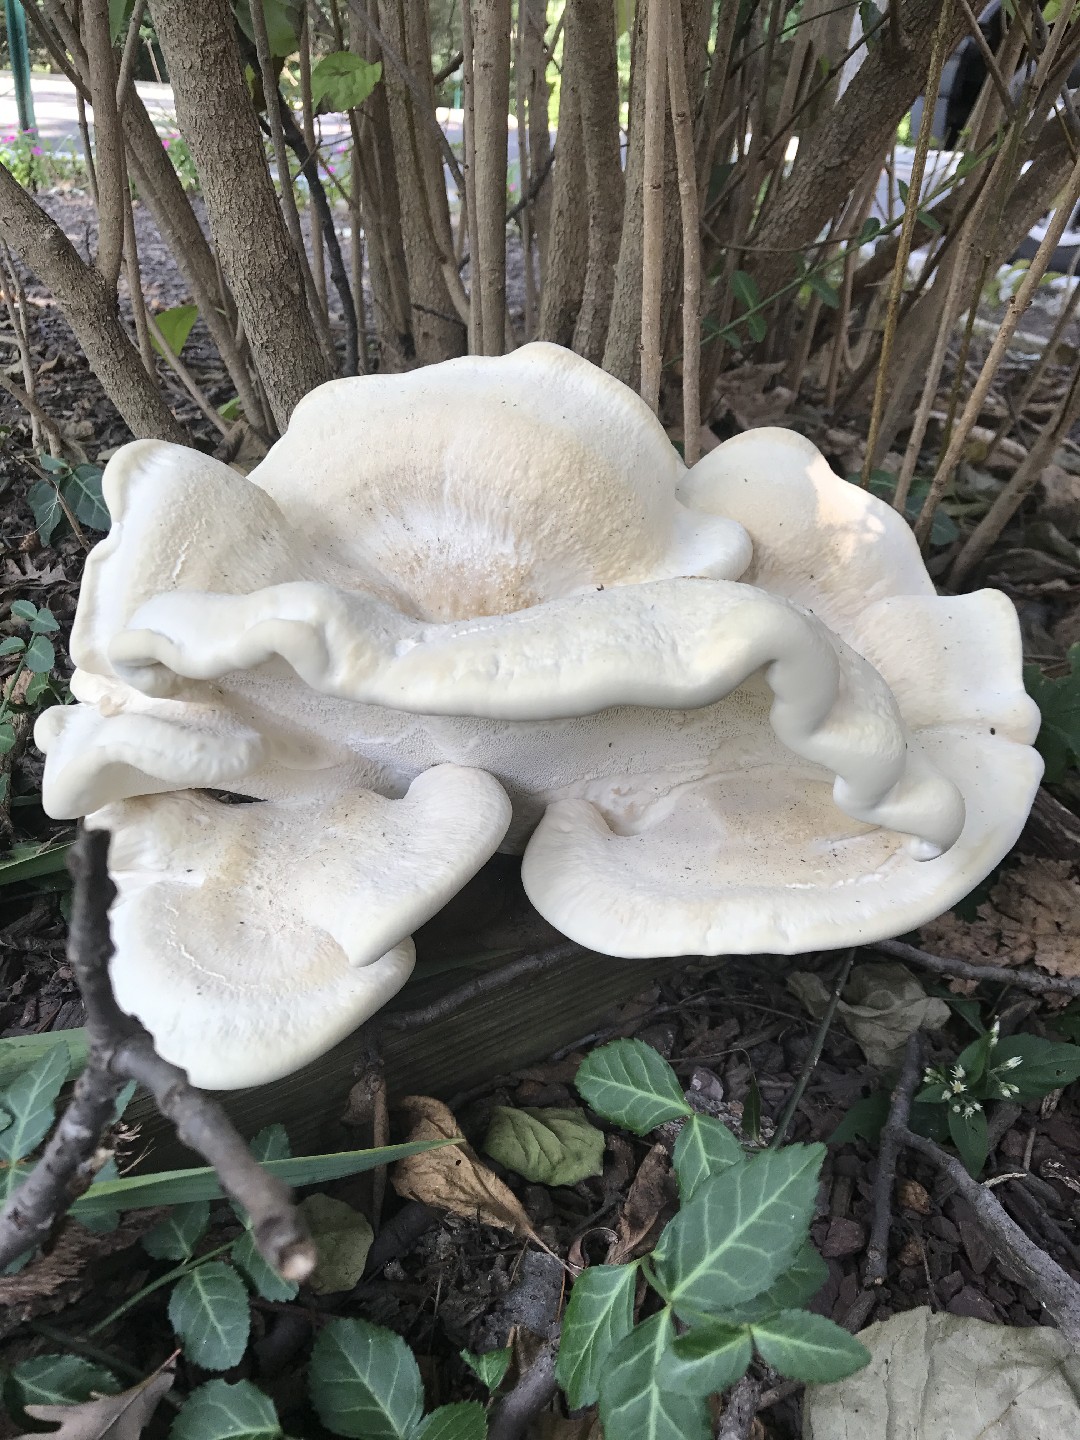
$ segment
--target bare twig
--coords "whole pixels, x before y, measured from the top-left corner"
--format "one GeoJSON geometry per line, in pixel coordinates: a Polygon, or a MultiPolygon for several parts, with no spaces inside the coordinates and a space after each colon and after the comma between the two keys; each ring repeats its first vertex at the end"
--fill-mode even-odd
{"type": "Polygon", "coordinates": [[[864,1287],[874,1287],[882,1285],[886,1275],[893,1192],[897,1161],[909,1120],[912,1101],[920,1077],[922,1046],[921,1032],[916,1031],[908,1037],[901,1073],[892,1094],[888,1119],[881,1134],[873,1190],[873,1218],[862,1282],[864,1287]]]}
{"type": "Polygon", "coordinates": [[[127,181],[123,137],[116,101],[117,83],[115,58],[110,35],[110,8],[106,0],[84,0],[82,11],[85,42],[94,115],[94,138],[97,179],[98,243],[95,265],[111,292],[115,292],[122,262],[124,239],[124,209],[127,181]]]}
{"type": "Polygon", "coordinates": [[[488,1432],[489,1440],[521,1440],[530,1422],[555,1396],[557,1389],[554,1371],[557,1349],[553,1343],[544,1347],[514,1386],[498,1403],[492,1412],[488,1432]]]}
{"type": "Polygon", "coordinates": [[[956,1190],[972,1209],[986,1240],[1000,1263],[1024,1285],[1054,1319],[1065,1338],[1073,1348],[1080,1347],[1080,1285],[1022,1231],[1001,1206],[991,1188],[972,1179],[960,1160],[951,1156],[933,1141],[906,1130],[901,1135],[902,1143],[928,1160],[951,1181],[956,1190]]]}
{"type": "Polygon", "coordinates": [[[664,227],[663,203],[666,97],[666,57],[669,22],[669,0],[650,0],[647,17],[645,92],[644,172],[642,194],[642,274],[640,394],[655,414],[658,410],[663,337],[661,322],[664,227]]]}
{"type": "Polygon", "coordinates": [[[470,980],[428,1005],[416,1009],[388,1014],[378,1022],[381,1030],[406,1031],[423,1028],[453,1013],[463,1005],[521,979],[552,967],[584,951],[576,943],[568,941],[531,955],[525,956],[470,980]]]}
{"type": "Polygon", "coordinates": [[[971,964],[967,962],[935,955],[901,941],[885,940],[872,943],[868,948],[900,960],[916,964],[937,974],[968,980],[1014,986],[1038,995],[1052,993],[1080,996],[1080,979],[1049,975],[1028,967],[1019,967],[971,964]]]}
{"type": "Polygon", "coordinates": [[[121,1011],[114,997],[107,967],[113,950],[107,911],[116,892],[107,872],[108,831],[82,829],[68,860],[74,884],[68,955],[85,1003],[89,1055],[72,1099],[37,1165],[11,1196],[0,1217],[0,1268],[46,1239],[53,1226],[92,1180],[102,1137],[113,1116],[115,1099],[127,1080],[136,1079],[151,1091],[162,1113],[175,1122],[180,1139],[198,1151],[214,1167],[225,1191],[251,1214],[255,1241],[265,1259],[284,1277],[301,1281],[314,1267],[316,1252],[287,1187],[260,1167],[217,1103],[189,1085],[184,1072],[158,1057],[149,1034],[137,1020],[121,1011]]]}
{"type": "Polygon", "coordinates": [[[827,1035],[833,1021],[854,961],[856,950],[851,948],[842,963],[829,1002],[818,1026],[813,1045],[800,1070],[798,1078],[769,1145],[770,1149],[779,1147],[784,1141],[812,1073],[819,1061],[827,1035]]]}
{"type": "Polygon", "coordinates": [[[682,346],[683,414],[683,441],[685,462],[689,467],[699,459],[701,415],[700,392],[700,333],[701,277],[700,212],[696,174],[692,118],[686,71],[682,26],[668,25],[668,79],[681,211],[683,260],[682,346]]]}
{"type": "Polygon", "coordinates": [[[118,113],[122,113],[132,83],[139,50],[140,31],[148,0],[136,0],[130,17],[118,74],[116,92],[116,108],[118,113]]]}
{"type": "Polygon", "coordinates": [[[730,1392],[716,1431],[716,1440],[748,1440],[757,1411],[762,1388],[761,1382],[745,1374],[730,1392]]]}

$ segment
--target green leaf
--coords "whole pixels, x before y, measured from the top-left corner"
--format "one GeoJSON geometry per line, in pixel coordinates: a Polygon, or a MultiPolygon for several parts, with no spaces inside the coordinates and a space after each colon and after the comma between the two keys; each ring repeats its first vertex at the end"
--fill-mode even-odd
{"type": "Polygon", "coordinates": [[[750,310],[758,307],[761,303],[760,293],[756,283],[747,272],[740,270],[734,270],[731,279],[731,287],[733,292],[745,309],[750,310]]]}
{"type": "Polygon", "coordinates": [[[705,1396],[721,1392],[739,1380],[748,1368],[752,1355],[750,1331],[746,1326],[712,1321],[691,1328],[686,1334],[675,1340],[663,1362],[663,1382],[671,1388],[693,1396],[705,1396]]]}
{"type": "Polygon", "coordinates": [[[233,422],[239,419],[243,413],[241,402],[238,396],[234,396],[229,400],[217,407],[217,412],[223,420],[233,422]]]}
{"type": "Polygon", "coordinates": [[[36,605],[28,601],[19,599],[12,602],[10,608],[10,613],[14,617],[27,622],[33,622],[37,617],[38,611],[36,605]]]}
{"type": "Polygon", "coordinates": [[[333,1319],[321,1331],[315,1343],[309,1369],[309,1384],[313,1403],[322,1423],[335,1434],[360,1440],[406,1440],[418,1425],[423,1409],[423,1386],[416,1361],[405,1341],[391,1331],[358,1319],[333,1319]]]}
{"type": "Polygon", "coordinates": [[[30,622],[32,631],[40,633],[56,633],[60,628],[59,622],[47,607],[39,607],[34,619],[30,622]]]}
{"type": "Polygon", "coordinates": [[[995,1076],[1017,1087],[1017,1099],[1022,1101],[1039,1098],[1080,1078],[1080,1046],[1048,1041],[1032,1035],[1022,1033],[1000,1040],[993,1054],[992,1069],[995,1076]],[[1009,1061],[1016,1062],[1006,1068],[1009,1061]]]}
{"type": "Polygon", "coordinates": [[[811,270],[806,276],[806,282],[826,307],[838,310],[840,303],[839,292],[820,272],[811,270]]]}
{"type": "Polygon", "coordinates": [[[24,1072],[50,1051],[61,1050],[67,1067],[67,1079],[71,1077],[83,1068],[89,1050],[84,1029],[37,1035],[0,1038],[0,1091],[12,1082],[15,1076],[24,1072]]]}
{"type": "Polygon", "coordinates": [[[824,1383],[840,1380],[868,1364],[871,1357],[867,1349],[849,1333],[827,1318],[800,1310],[788,1310],[752,1326],[754,1342],[763,1359],[785,1377],[805,1382],[824,1383]]]}
{"type": "Polygon", "coordinates": [[[205,1231],[209,1222],[210,1205],[208,1201],[197,1201],[189,1204],[177,1205],[142,1238],[141,1242],[145,1250],[154,1258],[176,1261],[186,1260],[193,1254],[195,1246],[205,1231]]]}
{"type": "Polygon", "coordinates": [[[52,840],[43,842],[21,842],[14,845],[0,857],[0,886],[19,883],[66,870],[66,857],[71,843],[57,845],[52,840]]]}
{"type": "Polygon", "coordinates": [[[34,482],[27,492],[27,502],[32,512],[40,541],[43,546],[49,545],[57,528],[65,518],[58,494],[56,485],[46,480],[34,482]]]}
{"type": "Polygon", "coordinates": [[[881,222],[875,218],[869,217],[863,223],[856,242],[860,246],[867,244],[874,240],[883,228],[881,222]]]}
{"type": "Polygon", "coordinates": [[[574,1084],[584,1100],[599,1115],[642,1136],[667,1120],[693,1114],[684,1098],[675,1073],[654,1048],[637,1039],[620,1039],[598,1048],[589,1054],[578,1069],[574,1084]]]}
{"type": "Polygon", "coordinates": [[[8,1383],[10,1391],[20,1407],[42,1404],[49,1405],[78,1404],[92,1398],[92,1394],[116,1394],[122,1389],[114,1375],[104,1368],[78,1356],[67,1354],[45,1355],[22,1361],[13,1368],[8,1383]]]}
{"type": "Polygon", "coordinates": [[[639,1267],[635,1264],[590,1266],[575,1279],[564,1318],[555,1373],[557,1381],[565,1392],[571,1409],[579,1409],[596,1401],[610,1354],[629,1334],[633,1326],[634,1297],[639,1267]]]}
{"type": "Polygon", "coordinates": [[[381,62],[370,62],[351,52],[335,52],[325,56],[312,68],[311,77],[312,100],[316,108],[322,107],[334,111],[346,111],[359,107],[370,95],[382,74],[381,62]]]}
{"type": "Polygon", "coordinates": [[[170,1440],[280,1440],[282,1433],[273,1402],[250,1382],[243,1380],[235,1384],[215,1379],[195,1390],[182,1407],[170,1431],[170,1440]]]}
{"type": "Polygon", "coordinates": [[[752,1143],[757,1143],[761,1137],[761,1096],[755,1073],[751,1070],[748,1085],[747,1094],[743,1103],[743,1111],[741,1119],[741,1125],[744,1133],[752,1143]]]}
{"type": "Polygon", "coordinates": [[[998,1038],[988,1029],[961,1052],[955,1064],[959,1066],[964,1074],[960,1077],[969,1089],[982,1078],[992,1050],[998,1038]]]}
{"type": "Polygon", "coordinates": [[[491,1157],[530,1181],[551,1186],[570,1186],[585,1178],[603,1174],[604,1133],[590,1124],[580,1110],[554,1108],[526,1109],[498,1106],[493,1109],[490,1125],[482,1149],[491,1157]]]}
{"type": "Polygon", "coordinates": [[[418,1429],[414,1431],[411,1440],[486,1440],[488,1432],[487,1421],[483,1406],[477,1401],[451,1403],[440,1407],[424,1418],[418,1429]]]}
{"type": "MultiPolygon", "coordinates": [[[[299,39],[302,7],[298,0],[262,0],[271,56],[276,59],[284,59],[296,51],[299,39]]],[[[240,26],[249,40],[254,41],[249,4],[249,0],[232,0],[233,10],[240,26]]]]}
{"type": "Polygon", "coordinates": [[[1024,681],[1029,694],[1037,703],[1042,714],[1042,724],[1035,743],[1046,763],[1045,783],[1058,784],[1065,778],[1067,770],[1080,764],[1080,643],[1072,645],[1068,653],[1070,671],[1068,675],[1053,679],[1048,678],[1035,666],[1024,667],[1024,681]]]}
{"type": "Polygon", "coordinates": [[[61,483],[60,488],[64,498],[83,526],[106,533],[111,527],[111,518],[103,497],[102,484],[103,470],[96,465],[82,464],[75,467],[70,476],[61,483]]]}
{"type": "Polygon", "coordinates": [[[38,633],[33,635],[26,649],[24,657],[24,663],[27,669],[35,674],[48,674],[53,668],[55,664],[55,650],[53,644],[45,635],[38,633]]]}
{"type": "Polygon", "coordinates": [[[505,1377],[511,1361],[512,1351],[510,1347],[500,1349],[479,1354],[472,1353],[467,1350],[460,1351],[460,1356],[465,1363],[490,1391],[495,1391],[505,1377]]]}
{"type": "Polygon", "coordinates": [[[255,1159],[261,1163],[289,1159],[291,1158],[291,1148],[286,1129],[281,1123],[275,1123],[260,1130],[250,1142],[250,1149],[255,1159]]]}
{"type": "Polygon", "coordinates": [[[20,636],[7,636],[0,643],[0,657],[5,657],[12,654],[20,653],[25,649],[26,643],[20,636]]]}
{"type": "Polygon", "coordinates": [[[239,1363],[246,1351],[250,1327],[250,1317],[247,1293],[241,1280],[232,1268],[220,1262],[208,1262],[192,1270],[178,1281],[170,1297],[168,1315],[174,1330],[182,1342],[185,1356],[193,1363],[210,1370],[226,1370],[239,1363]]]}
{"type": "Polygon", "coordinates": [[[332,1294],[352,1289],[360,1281],[374,1236],[371,1225],[364,1215],[346,1203],[323,1194],[314,1194],[300,1202],[299,1208],[307,1222],[318,1251],[317,1265],[306,1282],[317,1294],[332,1294]]]}
{"type": "Polygon", "coordinates": [[[986,1115],[981,1108],[967,1115],[954,1104],[948,1111],[949,1133],[970,1175],[974,1178],[978,1176],[985,1164],[989,1151],[986,1115]]]}
{"type": "Polygon", "coordinates": [[[752,341],[759,342],[765,339],[768,332],[766,321],[760,313],[755,312],[745,316],[745,322],[752,341]]]}
{"type": "MultiPolygon", "coordinates": [[[[72,1212],[79,1220],[100,1210],[146,1208],[158,1205],[222,1199],[224,1193],[215,1171],[210,1166],[138,1176],[126,1176],[118,1180],[92,1186],[72,1207],[72,1212]]],[[[267,1161],[264,1168],[291,1186],[318,1184],[368,1171],[455,1141],[436,1140],[336,1154],[267,1161]]]]}
{"type": "Polygon", "coordinates": [[[718,1120],[712,1117],[694,1114],[686,1123],[680,1132],[673,1151],[673,1160],[680,1197],[683,1203],[689,1201],[701,1183],[712,1175],[718,1174],[746,1159],[740,1144],[730,1130],[718,1120]]]}
{"type": "Polygon", "coordinates": [[[285,1302],[296,1298],[299,1292],[299,1285],[280,1276],[259,1252],[251,1228],[247,1228],[233,1245],[229,1253],[232,1260],[244,1274],[257,1293],[265,1300],[276,1302],[285,1302]]]}
{"type": "Polygon", "coordinates": [[[63,1045],[51,1048],[38,1060],[15,1078],[2,1094],[3,1108],[12,1116],[12,1122],[0,1134],[0,1159],[9,1162],[23,1159],[33,1152],[49,1132],[53,1123],[55,1101],[67,1078],[69,1058],[63,1045]]]}
{"type": "Polygon", "coordinates": [[[38,461],[42,469],[52,474],[59,475],[66,475],[70,468],[66,461],[41,452],[39,452],[38,461]]]}
{"type": "Polygon", "coordinates": [[[729,1323],[750,1323],[766,1318],[778,1311],[802,1307],[820,1290],[828,1278],[828,1266],[808,1238],[791,1265],[766,1289],[746,1303],[724,1313],[723,1319],[729,1323]]]}
{"type": "Polygon", "coordinates": [[[890,1106],[890,1095],[885,1091],[878,1091],[853,1103],[828,1139],[828,1146],[853,1142],[857,1137],[872,1142],[876,1141],[888,1117],[890,1106]]]}
{"type": "Polygon", "coordinates": [[[665,1356],[671,1351],[673,1339],[670,1312],[665,1309],[637,1326],[619,1344],[609,1356],[600,1385],[599,1405],[605,1440],[701,1440],[709,1440],[710,1432],[706,1399],[675,1389],[661,1388],[665,1356]]]}
{"type": "Polygon", "coordinates": [[[702,1183],[693,1199],[666,1225],[652,1257],[659,1290],[675,1306],[716,1315],[751,1299],[769,1287],[790,1265],[804,1245],[816,1197],[818,1175],[825,1152],[823,1145],[795,1145],[761,1153],[702,1183]]]}
{"type": "MultiPolygon", "coordinates": [[[[166,344],[178,358],[198,317],[198,307],[193,304],[184,304],[155,314],[154,319],[166,344]]],[[[152,335],[151,342],[158,353],[164,358],[164,352],[156,337],[152,335]]]]}
{"type": "Polygon", "coordinates": [[[126,34],[134,4],[134,0],[108,0],[108,6],[110,33],[110,39],[115,46],[126,34]]]}

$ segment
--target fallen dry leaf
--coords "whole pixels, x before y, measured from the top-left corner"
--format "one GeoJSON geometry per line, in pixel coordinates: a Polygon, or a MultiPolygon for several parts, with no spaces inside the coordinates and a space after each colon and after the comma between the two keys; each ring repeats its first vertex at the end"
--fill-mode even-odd
{"type": "Polygon", "coordinates": [[[621,1264],[649,1250],[662,1221],[667,1219],[666,1211],[675,1211],[676,1197],[671,1177],[669,1151],[663,1144],[657,1143],[649,1150],[639,1168],[619,1214],[617,1225],[617,1240],[607,1258],[607,1264],[621,1264]]]}
{"type": "MultiPolygon", "coordinates": [[[[513,1193],[476,1155],[465,1142],[457,1146],[447,1146],[399,1161],[392,1172],[392,1184],[399,1195],[507,1230],[530,1239],[537,1239],[526,1213],[513,1193]]],[[[398,1107],[406,1114],[409,1123],[408,1142],[463,1137],[452,1112],[441,1101],[425,1096],[409,1096],[400,1101],[398,1107]]]]}
{"type": "MultiPolygon", "coordinates": [[[[61,1428],[48,1432],[58,1440],[137,1440],[150,1420],[162,1397],[172,1387],[174,1374],[171,1368],[162,1368],[133,1388],[116,1395],[104,1396],[73,1405],[29,1405],[25,1413],[35,1420],[58,1423],[61,1428]]],[[[16,1440],[31,1440],[29,1433],[16,1440]]]]}
{"type": "Polygon", "coordinates": [[[785,368],[784,361],[744,365],[721,376],[717,384],[716,413],[728,410],[743,430],[782,423],[795,398],[795,392],[778,384],[768,388],[770,384],[785,368]]]}
{"type": "Polygon", "coordinates": [[[926,949],[974,963],[1007,966],[1034,964],[1050,973],[1071,978],[1080,977],[1080,863],[1035,857],[1023,859],[1002,874],[972,922],[963,921],[951,912],[920,928],[921,942],[926,949]]]}

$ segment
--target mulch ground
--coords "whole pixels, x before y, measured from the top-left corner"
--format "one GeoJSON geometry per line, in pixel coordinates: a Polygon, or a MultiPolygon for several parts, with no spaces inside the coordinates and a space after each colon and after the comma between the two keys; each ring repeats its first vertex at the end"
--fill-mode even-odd
{"type": "MultiPolygon", "coordinates": [[[[302,1412],[305,1436],[322,1434],[303,1411],[302,1365],[313,1332],[330,1315],[359,1315],[401,1332],[419,1356],[433,1403],[485,1395],[457,1355],[463,1347],[479,1352],[503,1343],[512,1327],[541,1334],[557,1315],[563,1293],[562,1269],[545,1254],[499,1231],[397,1200],[390,1194],[371,1272],[351,1293],[279,1304],[255,1299],[256,1342],[234,1377],[252,1375],[275,1397],[284,1420],[302,1412]]],[[[484,1092],[457,1099],[454,1110],[467,1136],[479,1146],[493,1105],[577,1106],[572,1076],[588,1045],[617,1035],[637,1035],[669,1059],[699,1107],[734,1124],[760,1109],[759,1132],[769,1134],[807,1064],[817,1027],[784,982],[792,969],[816,970],[830,987],[840,959],[824,954],[788,960],[760,958],[693,964],[620,1008],[572,1050],[492,1082],[484,1092]]],[[[871,1292],[861,1287],[877,1149],[860,1140],[829,1148],[812,1236],[829,1266],[829,1280],[811,1307],[840,1321],[868,1323],[919,1305],[1018,1327],[1047,1323],[1035,1298],[1000,1268],[966,1204],[921,1159],[902,1153],[886,1281],[871,1292]]],[[[562,1190],[530,1185],[506,1170],[499,1174],[518,1193],[539,1236],[558,1254],[603,1258],[612,1235],[634,1234],[644,1247],[674,1211],[675,1196],[664,1138],[658,1148],[590,1117],[608,1134],[603,1175],[562,1190]]],[[[1002,1110],[987,1174],[1025,1174],[995,1189],[1006,1211],[1080,1282],[1080,1118],[1075,1087],[1049,1102],[1002,1110]]],[[[1020,608],[1029,655],[1045,664],[1059,661],[1080,630],[1080,551],[1076,551],[1080,495],[1060,495],[1052,519],[1043,493],[990,556],[983,578],[1008,590],[1020,608]]],[[[32,883],[0,888],[0,1035],[32,1034],[79,1025],[82,1009],[64,955],[63,893],[32,883]]],[[[25,495],[40,473],[23,418],[0,396],[0,422],[10,428],[0,451],[0,618],[19,597],[50,607],[66,635],[72,621],[85,552],[73,534],[41,547],[25,495]]],[[[85,365],[62,316],[30,277],[39,401],[95,461],[131,437],[85,365]]],[[[35,1311],[70,1336],[80,1335],[167,1266],[138,1249],[87,1237],[78,1267],[35,1311]]],[[[882,1089],[883,1079],[838,1022],[831,1027],[795,1113],[789,1139],[826,1141],[855,1100],[882,1089]]],[[[172,1351],[162,1289],[94,1339],[101,1351],[146,1374],[172,1351]]],[[[29,743],[15,762],[7,839],[26,843],[65,833],[39,809],[41,758],[29,743]]],[[[980,988],[984,1020],[1053,1036],[1054,1009],[1010,989],[1006,970],[999,985],[980,988]]],[[[135,208],[148,297],[160,309],[188,299],[181,280],[141,206],[135,208]]],[[[201,325],[196,326],[183,358],[216,405],[232,392],[201,325]]],[[[85,254],[91,208],[84,198],[63,195],[46,203],[85,254]]],[[[765,1435],[781,1440],[800,1436],[798,1393],[779,1400],[759,1416],[765,1435]]],[[[218,441],[180,387],[165,379],[175,410],[210,449],[218,441]]],[[[55,1344],[19,1328],[6,1336],[4,1365],[55,1344]]],[[[956,1015],[935,1041],[937,1058],[953,1057],[972,1038],[964,1020],[956,1015]]],[[[177,1388],[188,1389],[206,1379],[181,1360],[177,1388]]],[[[207,1246],[229,1234],[232,1214],[223,1206],[207,1246]]],[[[355,1200],[357,1181],[320,1188],[355,1200]]],[[[805,411],[795,422],[813,431],[814,414],[805,411]]],[[[951,994],[924,974],[929,993],[951,994]]],[[[1056,858],[1075,864],[1065,841],[1056,858]]],[[[60,643],[59,674],[71,670],[60,643]]]]}

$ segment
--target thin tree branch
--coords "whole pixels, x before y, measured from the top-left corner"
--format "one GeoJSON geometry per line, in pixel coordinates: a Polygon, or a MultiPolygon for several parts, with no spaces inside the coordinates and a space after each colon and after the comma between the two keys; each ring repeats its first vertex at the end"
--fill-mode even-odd
{"type": "Polygon", "coordinates": [[[463,1005],[527,976],[539,973],[578,954],[585,953],[576,943],[568,941],[532,955],[527,955],[466,982],[429,1005],[411,1010],[388,1014],[378,1022],[380,1030],[407,1031],[424,1028],[454,1012],[463,1005]]]}
{"type": "Polygon", "coordinates": [[[521,1440],[529,1424],[554,1397],[558,1390],[554,1372],[557,1347],[552,1343],[545,1346],[513,1387],[497,1404],[492,1412],[488,1432],[489,1440],[521,1440]]]}
{"type": "Polygon", "coordinates": [[[829,1002],[819,1023],[812,1048],[801,1068],[800,1073],[769,1145],[770,1149],[779,1147],[783,1143],[812,1073],[819,1062],[826,1038],[837,1010],[857,952],[854,948],[849,950],[839,970],[829,1002]]]}
{"type": "Polygon", "coordinates": [[[107,971],[113,948],[107,911],[116,893],[107,871],[109,832],[82,828],[67,859],[74,884],[68,955],[85,1003],[89,1055],[74,1095],[37,1165],[10,1197],[0,1216],[0,1268],[46,1239],[55,1223],[92,1181],[100,1141],[113,1116],[116,1097],[128,1079],[135,1079],[151,1090],[162,1114],[175,1122],[180,1139],[200,1153],[214,1167],[225,1191],[248,1211],[261,1255],[285,1278],[302,1281],[315,1266],[316,1251],[287,1186],[261,1168],[216,1101],[191,1087],[184,1072],[157,1056],[150,1036],[139,1021],[119,1010],[107,971]]]}
{"type": "Polygon", "coordinates": [[[683,261],[682,339],[683,431],[684,460],[688,467],[696,463],[700,453],[701,406],[700,387],[701,356],[700,337],[701,275],[700,210],[696,171],[692,120],[681,26],[669,25],[667,63],[671,113],[674,137],[681,217],[683,261]]]}
{"type": "Polygon", "coordinates": [[[666,97],[666,58],[670,0],[649,0],[646,25],[644,168],[642,207],[642,261],[640,394],[655,414],[658,410],[663,344],[661,318],[664,230],[663,206],[666,97]]]}
{"type": "Polygon", "coordinates": [[[883,940],[872,943],[867,948],[922,967],[940,975],[975,981],[1011,985],[1037,995],[1053,993],[1080,996],[1080,979],[1045,974],[1033,968],[989,965],[975,965],[959,960],[937,956],[899,940],[883,940]]]}
{"type": "Polygon", "coordinates": [[[888,1119],[880,1137],[877,1164],[873,1185],[873,1218],[862,1281],[863,1286],[867,1288],[883,1285],[886,1276],[893,1193],[898,1158],[910,1117],[911,1103],[920,1078],[922,1046],[921,1031],[915,1031],[908,1038],[901,1072],[892,1094],[888,1119]]]}
{"type": "Polygon", "coordinates": [[[122,263],[124,240],[124,208],[127,180],[122,133],[116,99],[118,88],[114,53],[111,40],[108,0],[84,0],[82,11],[91,96],[94,112],[94,143],[97,179],[98,243],[95,264],[110,290],[115,291],[122,263]]]}

